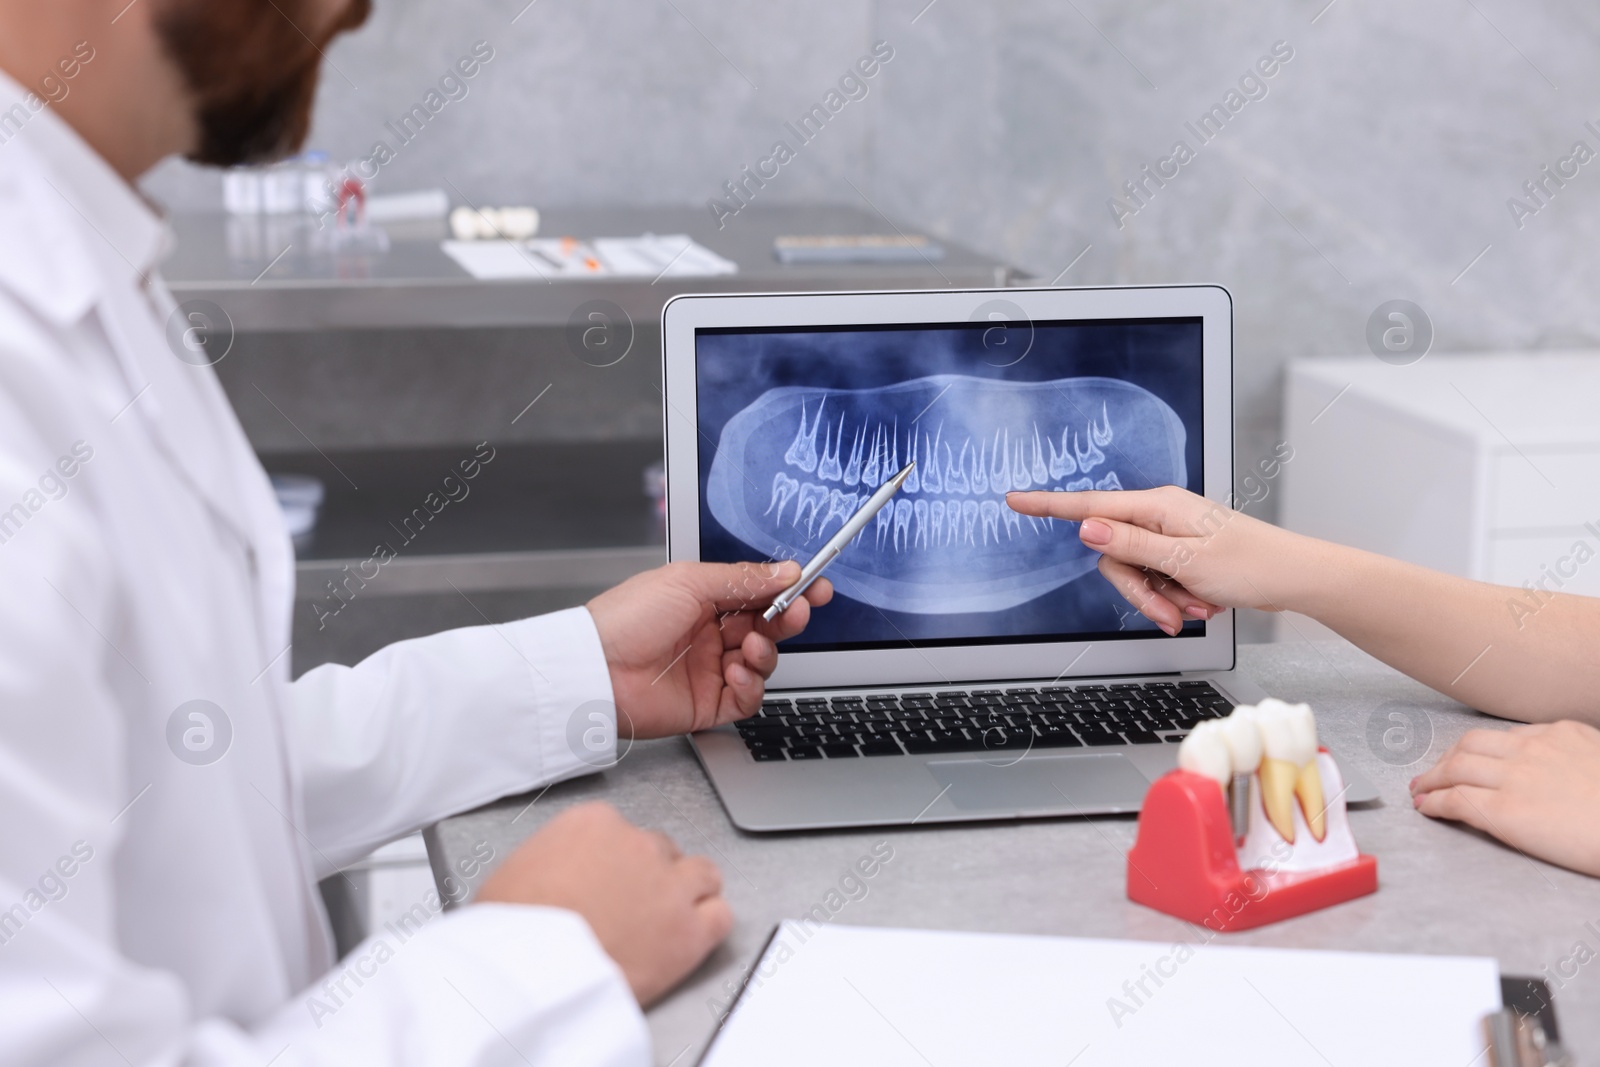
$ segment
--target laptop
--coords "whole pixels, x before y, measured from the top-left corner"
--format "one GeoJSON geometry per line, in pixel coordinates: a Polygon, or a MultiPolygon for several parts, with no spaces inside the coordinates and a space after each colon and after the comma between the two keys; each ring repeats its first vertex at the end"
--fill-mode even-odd
{"type": "MultiPolygon", "coordinates": [[[[1175,767],[1177,743],[1195,723],[1267,695],[1236,671],[1232,611],[1168,636],[1135,612],[1101,576],[1074,523],[1021,517],[1003,503],[1006,489],[1139,489],[1172,483],[1225,503],[1232,490],[1232,310],[1230,293],[1216,285],[1146,287],[679,296],[663,312],[668,558],[713,561],[809,559],[883,481],[915,459],[915,474],[826,571],[836,593],[802,634],[785,642],[761,712],[746,721],[695,734],[690,742],[734,824],[748,831],[768,831],[1136,812],[1151,781],[1175,767]]],[[[1377,791],[1346,766],[1349,801],[1375,800],[1377,791]]]]}

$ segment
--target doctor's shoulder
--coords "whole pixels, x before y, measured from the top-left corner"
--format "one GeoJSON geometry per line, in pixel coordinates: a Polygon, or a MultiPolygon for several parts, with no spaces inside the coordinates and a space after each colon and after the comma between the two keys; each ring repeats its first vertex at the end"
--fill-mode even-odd
{"type": "MultiPolygon", "coordinates": [[[[70,481],[107,438],[105,412],[114,399],[101,371],[95,370],[102,361],[88,350],[85,340],[92,332],[89,309],[65,321],[40,307],[10,284],[5,271],[0,269],[0,462],[7,471],[32,483],[44,477],[46,486],[24,485],[26,506],[38,490],[51,497],[56,480],[70,481]]],[[[6,515],[16,516],[16,493],[0,497],[0,546],[7,542],[6,515]]],[[[10,477],[0,478],[0,489],[15,488],[10,477]]],[[[0,261],[16,253],[9,245],[0,252],[0,261]]],[[[4,209],[0,209],[0,229],[6,225],[4,209]]]]}

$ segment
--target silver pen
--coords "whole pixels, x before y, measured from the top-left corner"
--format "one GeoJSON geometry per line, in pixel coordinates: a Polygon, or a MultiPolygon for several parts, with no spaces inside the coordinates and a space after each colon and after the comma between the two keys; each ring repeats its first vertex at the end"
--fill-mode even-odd
{"type": "Polygon", "coordinates": [[[777,596],[762,617],[769,622],[788,609],[822,573],[825,569],[895,495],[917,464],[913,460],[894,476],[880,486],[868,499],[803,567],[799,580],[777,596]]]}

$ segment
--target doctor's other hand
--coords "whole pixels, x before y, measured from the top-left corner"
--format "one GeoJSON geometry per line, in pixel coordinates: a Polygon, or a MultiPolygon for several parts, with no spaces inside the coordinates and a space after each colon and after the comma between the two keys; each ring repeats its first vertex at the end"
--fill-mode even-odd
{"type": "Polygon", "coordinates": [[[781,591],[799,579],[800,565],[790,562],[721,564],[678,562],[635,576],[588,603],[608,663],[621,736],[653,738],[706,729],[749,716],[759,708],[766,680],[777,666],[777,642],[802,632],[809,620],[811,607],[826,604],[832,597],[832,585],[820,578],[788,610],[769,623],[761,619],[761,613],[781,591]]]}
{"type": "Polygon", "coordinates": [[[1175,486],[1138,491],[1014,492],[1007,494],[1007,505],[1021,514],[1079,522],[1078,536],[1084,545],[1102,554],[1097,569],[1138,611],[1168,633],[1174,635],[1187,619],[1209,619],[1226,607],[1246,607],[1273,612],[1290,606],[1321,542],[1288,532],[1175,486]]]}
{"type": "Polygon", "coordinates": [[[695,969],[731,930],[732,914],[721,894],[722,878],[717,866],[702,856],[685,856],[667,835],[634,827],[608,804],[593,801],[558,814],[514,851],[481,887],[474,902],[533,905],[567,909],[585,919],[603,949],[615,961],[642,1007],[649,1007],[695,969]]]}
{"type": "Polygon", "coordinates": [[[1500,839],[1522,852],[1582,873],[1600,877],[1600,757],[1600,730],[1572,720],[1553,723],[1519,726],[1506,730],[1470,730],[1429,769],[1410,783],[1416,809],[1429,817],[1459,821],[1500,839]]]}

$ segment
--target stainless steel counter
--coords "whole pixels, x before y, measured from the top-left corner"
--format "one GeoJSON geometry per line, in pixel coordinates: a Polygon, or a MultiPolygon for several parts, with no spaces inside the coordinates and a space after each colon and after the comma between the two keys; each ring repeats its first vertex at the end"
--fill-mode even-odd
{"type": "Polygon", "coordinates": [[[336,252],[310,219],[271,216],[179,215],[172,219],[178,246],[163,271],[178,300],[206,299],[222,307],[240,332],[433,327],[561,327],[581,303],[598,298],[614,302],[638,324],[656,320],[665,301],[678,293],[999,287],[1011,281],[1016,272],[1001,262],[944,241],[942,259],[900,264],[784,265],[775,258],[772,240],[781,235],[912,234],[921,232],[863,209],[836,205],[751,205],[720,228],[706,208],[689,206],[553,208],[543,212],[541,235],[585,238],[683,233],[740,266],[737,275],[703,278],[478,281],[439,248],[448,231],[444,221],[383,225],[391,244],[385,253],[336,252]]]}

